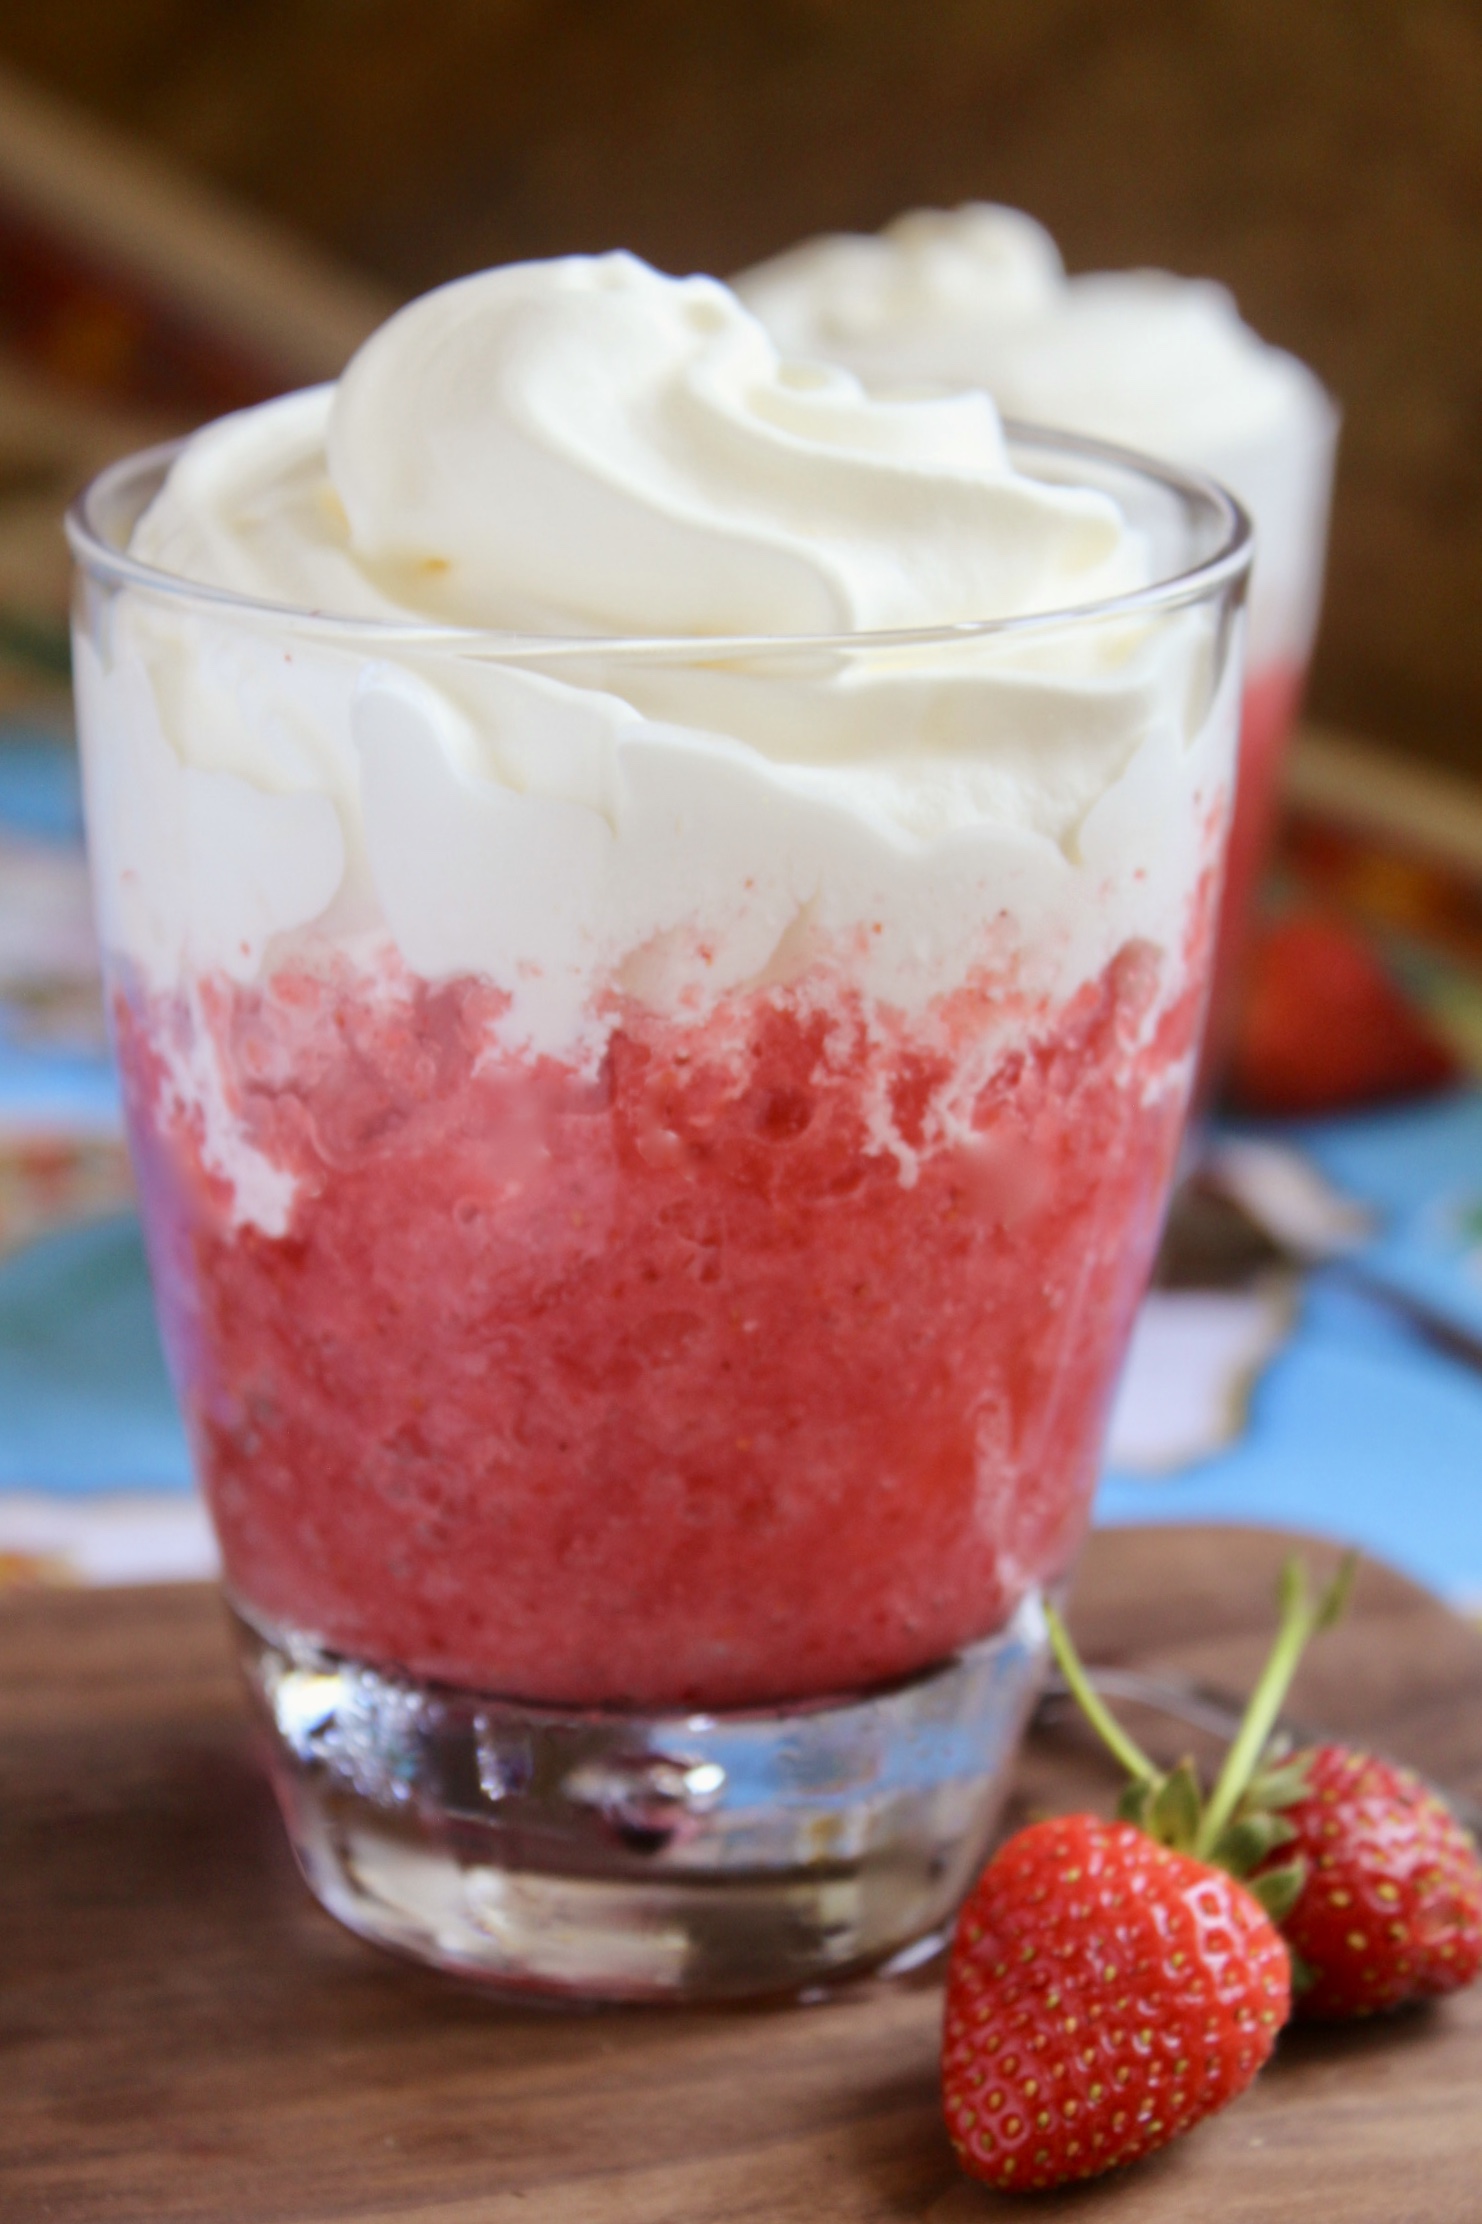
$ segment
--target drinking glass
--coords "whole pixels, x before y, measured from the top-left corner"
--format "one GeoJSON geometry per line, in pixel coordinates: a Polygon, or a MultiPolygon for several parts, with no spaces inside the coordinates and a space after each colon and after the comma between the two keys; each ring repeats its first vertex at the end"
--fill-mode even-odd
{"type": "Polygon", "coordinates": [[[89,838],[110,1005],[159,1315],[274,1781],[300,1865],[323,1905],[365,1937],[520,1993],[690,2000],[792,1992],[930,1950],[985,1855],[1044,1659],[1044,1598],[1064,1584],[1087,1520],[1109,1400],[1160,1225],[1202,1024],[1238,729],[1246,519],[1219,488],[1087,441],[1016,431],[1021,471],[1114,496],[1150,550],[1154,585],[1081,609],[907,633],[754,640],[532,638],[271,607],[150,569],[127,546],[175,451],[158,449],[106,471],[74,509],[77,671],[89,838]]]}

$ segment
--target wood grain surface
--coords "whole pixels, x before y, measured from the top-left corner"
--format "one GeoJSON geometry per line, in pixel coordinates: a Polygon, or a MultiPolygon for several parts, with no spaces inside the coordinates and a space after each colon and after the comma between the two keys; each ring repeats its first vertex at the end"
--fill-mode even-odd
{"type": "MultiPolygon", "coordinates": [[[[865,2224],[957,2224],[1030,2210],[959,2179],[938,2117],[936,1975],[860,1986],[813,2007],[724,2012],[524,2012],[374,1952],[323,1917],[297,1880],[250,1744],[215,1595],[205,1588],[15,1594],[0,1602],[0,2212],[9,2224],[329,2224],[865,2224]]],[[[1358,2029],[1290,2034],[1252,2094],[1166,2154],[1115,2180],[1033,2203],[1035,2216],[1161,2224],[1309,2224],[1463,2224],[1482,2214],[1482,1995],[1358,2029]]],[[[1390,1572],[1365,1568],[1349,1621],[1314,1650],[1293,1702],[1303,1716],[1376,1743],[1474,1795],[1482,1788],[1482,1636],[1390,1572]]],[[[1282,1540],[1250,1530],[1166,1529],[1099,1534],[1084,1560],[1073,1618],[1093,1659],[1179,1670],[1238,1689],[1264,1649],[1282,1540]]],[[[1075,1731],[1036,1739],[1020,1771],[1018,1810],[1108,1802],[1111,1780],[1075,1731]]]]}

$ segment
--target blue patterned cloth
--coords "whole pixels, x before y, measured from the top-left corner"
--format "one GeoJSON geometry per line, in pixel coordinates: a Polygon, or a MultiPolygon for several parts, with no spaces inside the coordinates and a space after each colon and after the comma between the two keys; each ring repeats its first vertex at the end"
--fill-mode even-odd
{"type": "MultiPolygon", "coordinates": [[[[1306,1276],[1295,1330],[1255,1383],[1245,1430],[1231,1447],[1168,1478],[1150,1481],[1112,1472],[1103,1481],[1098,1509],[1101,1521],[1238,1520],[1329,1533],[1351,1539],[1453,1599],[1482,1602],[1482,1372],[1440,1352],[1397,1314],[1329,1267],[1306,1276]]],[[[1339,1189],[1375,1208],[1378,1232],[1354,1259],[1482,1338],[1482,1092],[1469,1089],[1422,1104],[1347,1118],[1285,1126],[1280,1138],[1304,1152],[1339,1189]]]]}

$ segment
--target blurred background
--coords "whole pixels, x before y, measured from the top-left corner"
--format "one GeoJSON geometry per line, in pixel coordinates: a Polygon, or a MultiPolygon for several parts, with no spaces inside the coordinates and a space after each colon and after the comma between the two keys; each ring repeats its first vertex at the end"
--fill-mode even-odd
{"type": "MultiPolygon", "coordinates": [[[[872,229],[906,206],[988,197],[1022,205],[1051,226],[1072,269],[1148,263],[1225,280],[1256,329],[1314,364],[1346,412],[1326,615],[1309,699],[1315,714],[1482,775],[1482,6],[1462,0],[923,0],[906,9],[896,0],[52,0],[0,6],[0,65],[320,252],[391,300],[495,260],[625,244],[670,270],[728,272],[818,228],[872,229]]],[[[189,392],[141,397],[188,413],[189,392]]],[[[73,335],[73,385],[89,366],[73,335]]]]}
{"type": "Polygon", "coordinates": [[[1170,1254],[1137,1333],[1101,1502],[1102,1519],[1251,1519],[1349,1534],[1455,1597],[1482,1602],[1482,472],[1482,0],[743,0],[46,0],[0,0],[0,1581],[201,1573],[212,1561],[153,1327],[91,941],[68,695],[64,502],[108,458],[289,386],[327,377],[398,299],[497,260],[627,245],[669,270],[728,273],[819,229],[872,230],[905,208],[987,197],[1023,207],[1051,227],[1071,269],[1157,265],[1226,282],[1256,330],[1313,364],[1344,409],[1328,590],[1267,937],[1246,1007],[1247,1107],[1271,1114],[1232,1241],[1228,1195],[1199,1257],[1170,1254]]]}

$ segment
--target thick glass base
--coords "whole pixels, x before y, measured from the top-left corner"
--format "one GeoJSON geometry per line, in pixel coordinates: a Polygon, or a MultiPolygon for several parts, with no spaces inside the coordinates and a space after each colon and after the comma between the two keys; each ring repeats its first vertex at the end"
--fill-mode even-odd
{"type": "Polygon", "coordinates": [[[325,1907],[360,1935],[443,1968],[526,1994],[593,2000],[718,2000],[794,1993],[884,1964],[942,1933],[986,1853],[1047,1650],[1041,1603],[1029,1597],[1003,1630],[917,1678],[858,1697],[746,1712],[649,1714],[543,1708],[438,1685],[329,1654],[310,1639],[238,1618],[244,1668],[268,1724],[274,1782],[303,1874],[325,1907]]]}

